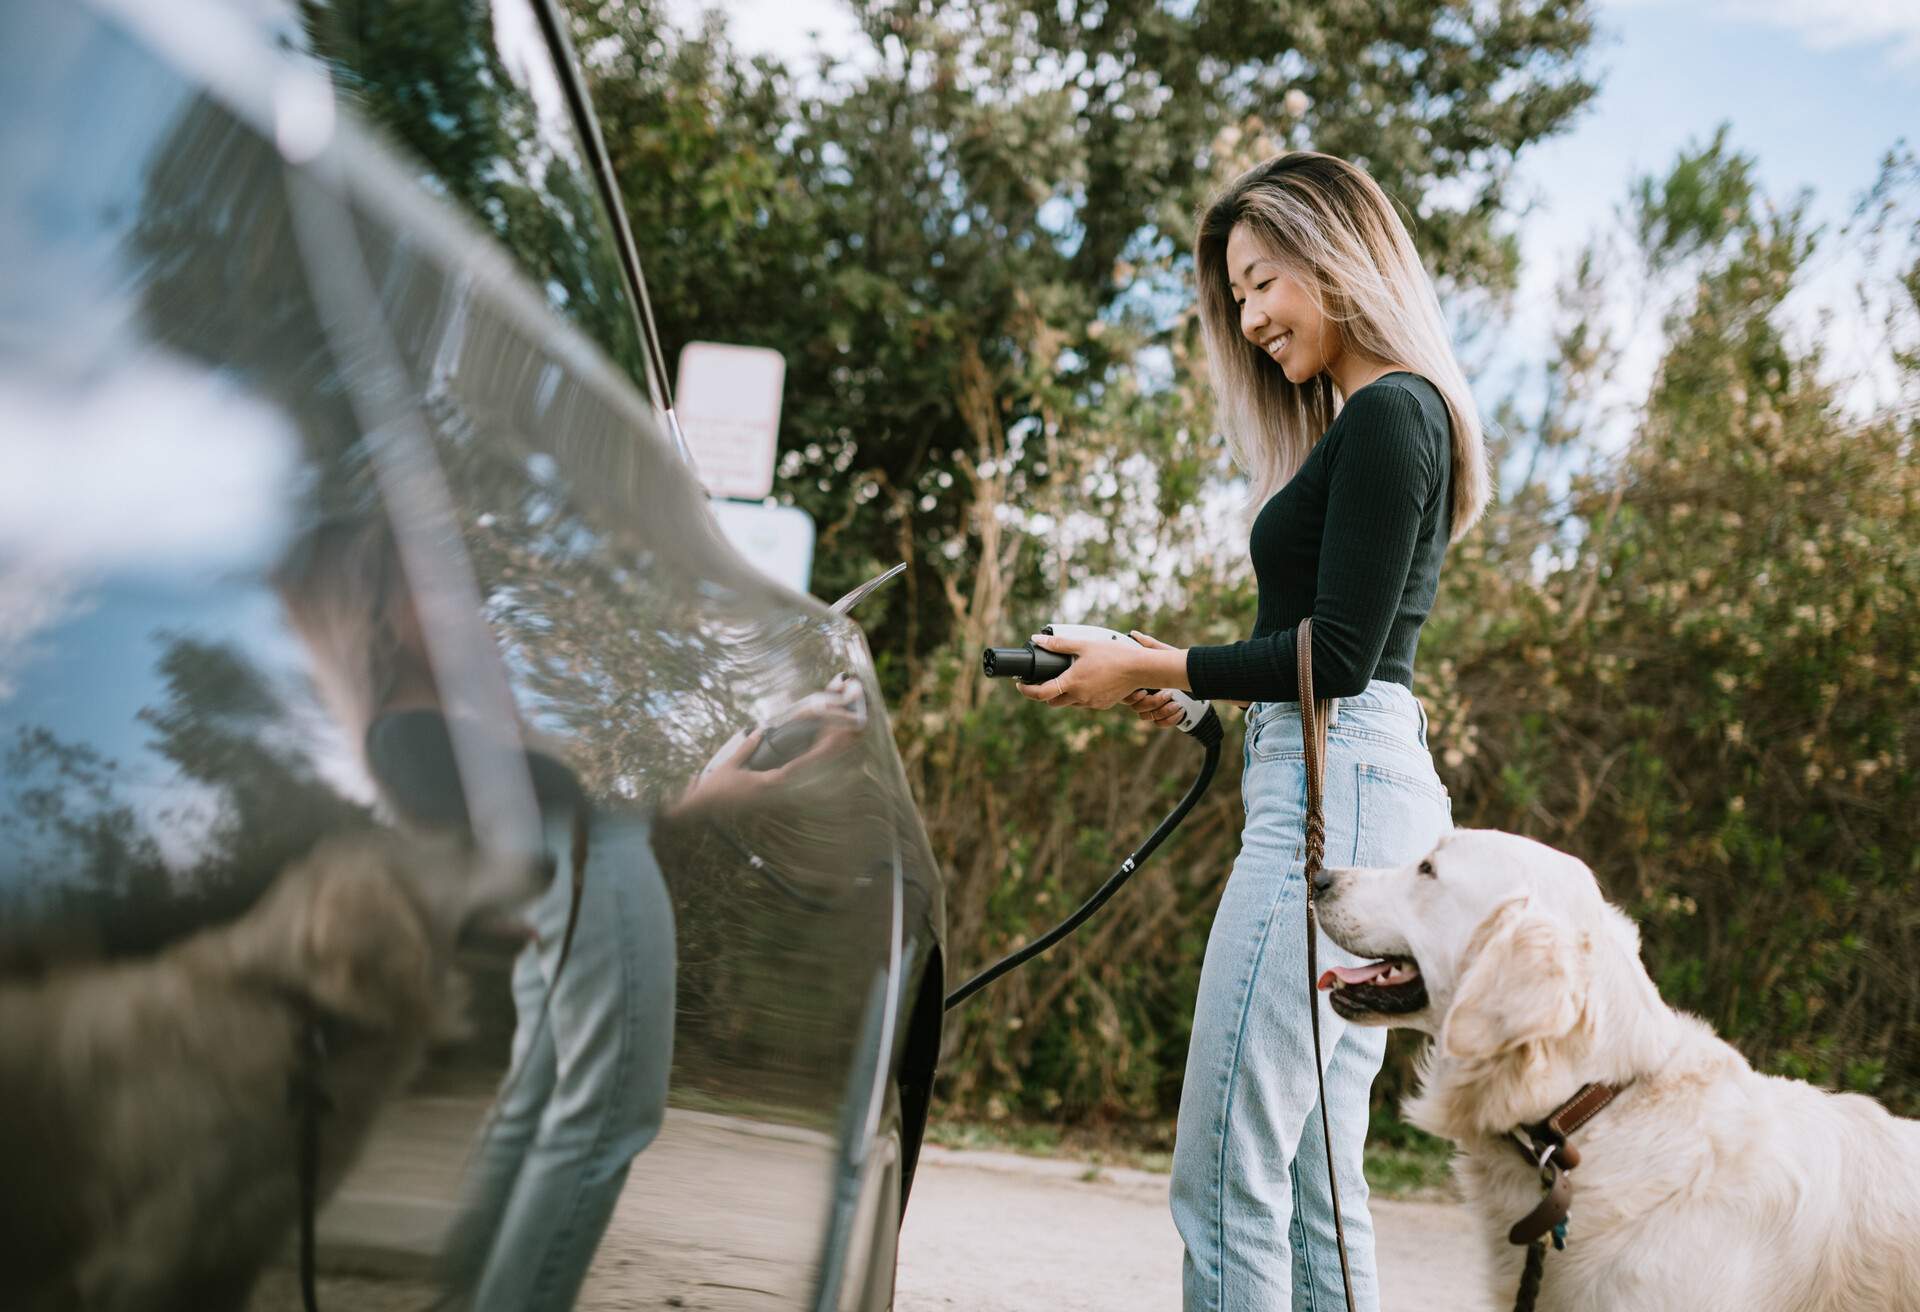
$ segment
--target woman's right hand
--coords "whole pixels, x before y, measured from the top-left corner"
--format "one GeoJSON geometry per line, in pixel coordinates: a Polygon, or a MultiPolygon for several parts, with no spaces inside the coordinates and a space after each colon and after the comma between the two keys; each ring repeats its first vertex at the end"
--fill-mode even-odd
{"type": "Polygon", "coordinates": [[[1139,689],[1123,698],[1122,702],[1136,712],[1140,719],[1156,727],[1167,728],[1176,727],[1183,716],[1182,708],[1176,704],[1170,691],[1139,689]]]}
{"type": "MultiPolygon", "coordinates": [[[[1140,689],[1122,699],[1123,703],[1134,710],[1141,719],[1156,727],[1176,727],[1182,713],[1166,690],[1154,691],[1140,689]]],[[[1252,704],[1247,701],[1237,701],[1230,703],[1244,711],[1252,704]]]]}

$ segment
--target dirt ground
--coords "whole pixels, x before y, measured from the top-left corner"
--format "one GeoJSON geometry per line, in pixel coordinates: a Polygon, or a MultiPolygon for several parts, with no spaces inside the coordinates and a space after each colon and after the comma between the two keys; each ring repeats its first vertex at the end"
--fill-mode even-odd
{"type": "MultiPolygon", "coordinates": [[[[923,1152],[900,1248],[896,1312],[1168,1312],[1179,1307],[1181,1246],[1168,1210],[1166,1175],[1062,1160],[928,1146],[923,1152]]],[[[583,1312],[663,1307],[718,1312],[784,1312],[807,1305],[833,1147],[822,1134],[674,1108],[659,1139],[636,1163],[578,1303],[583,1312]]],[[[483,1100],[416,1098],[398,1104],[375,1132],[375,1148],[320,1219],[321,1306],[331,1312],[421,1312],[433,1301],[428,1272],[448,1223],[483,1100]]],[[[1453,1203],[1374,1200],[1383,1312],[1496,1312],[1480,1278],[1479,1253],[1463,1211],[1453,1203]]],[[[261,1281],[250,1312],[296,1312],[300,1303],[289,1255],[261,1281]]]]}
{"type": "MultiPolygon", "coordinates": [[[[576,1306],[583,1312],[668,1308],[713,1312],[782,1312],[806,1306],[818,1259],[819,1219],[830,1207],[831,1140],[822,1133],[673,1107],[657,1141],[636,1160],[576,1306]]],[[[436,1296],[430,1273],[459,1198],[460,1181],[487,1104],[481,1099],[415,1097],[396,1103],[377,1126],[364,1159],[319,1218],[320,1306],[327,1312],[425,1312],[436,1296]]],[[[264,1275],[248,1312],[297,1312],[301,1305],[290,1251],[264,1275]]]]}
{"type": "MultiPolygon", "coordinates": [[[[925,1150],[901,1242],[895,1312],[1034,1312],[1166,1312],[1180,1307],[1181,1244],[1168,1210],[1166,1175],[988,1152],[958,1151],[930,1147],[925,1150]]],[[[1464,1210],[1453,1203],[1373,1200],[1383,1312],[1496,1312],[1486,1293],[1479,1251],[1464,1210]]]]}

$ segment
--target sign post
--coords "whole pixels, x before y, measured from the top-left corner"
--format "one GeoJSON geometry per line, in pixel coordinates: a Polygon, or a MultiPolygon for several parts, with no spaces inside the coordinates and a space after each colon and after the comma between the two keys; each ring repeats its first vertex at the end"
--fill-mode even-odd
{"type": "Polygon", "coordinates": [[[703,483],[712,495],[755,500],[767,496],[772,488],[785,367],[783,355],[771,349],[693,341],[681,351],[675,392],[676,410],[703,483]]]}
{"type": "Polygon", "coordinates": [[[799,592],[809,588],[815,529],[812,518],[798,508],[759,504],[772,490],[785,368],[783,355],[773,349],[694,341],[681,350],[675,392],[675,408],[700,478],[712,498],[716,518],[729,541],[761,571],[799,592]]]}

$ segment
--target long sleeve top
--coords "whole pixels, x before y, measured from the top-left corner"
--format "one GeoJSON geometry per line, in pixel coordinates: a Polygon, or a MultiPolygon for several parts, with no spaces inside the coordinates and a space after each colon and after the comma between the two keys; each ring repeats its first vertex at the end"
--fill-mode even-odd
{"type": "Polygon", "coordinates": [[[1432,605],[1451,528],[1452,423],[1442,396],[1425,378],[1395,371],[1354,392],[1292,479],[1269,499],[1251,526],[1250,552],[1259,588],[1254,634],[1243,642],[1190,648],[1186,666],[1191,689],[1202,699],[1297,702],[1296,632],[1299,621],[1312,616],[1315,695],[1325,697],[1355,696],[1374,678],[1411,686],[1418,636],[1432,605]]]}

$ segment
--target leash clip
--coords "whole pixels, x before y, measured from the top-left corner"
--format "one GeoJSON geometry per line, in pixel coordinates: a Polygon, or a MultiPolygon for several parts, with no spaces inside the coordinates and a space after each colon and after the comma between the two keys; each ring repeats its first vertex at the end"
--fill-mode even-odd
{"type": "Polygon", "coordinates": [[[1539,1151],[1536,1161],[1542,1184],[1550,1190],[1559,1174],[1564,1168],[1552,1161],[1560,1146],[1557,1142],[1549,1142],[1539,1151]]]}

